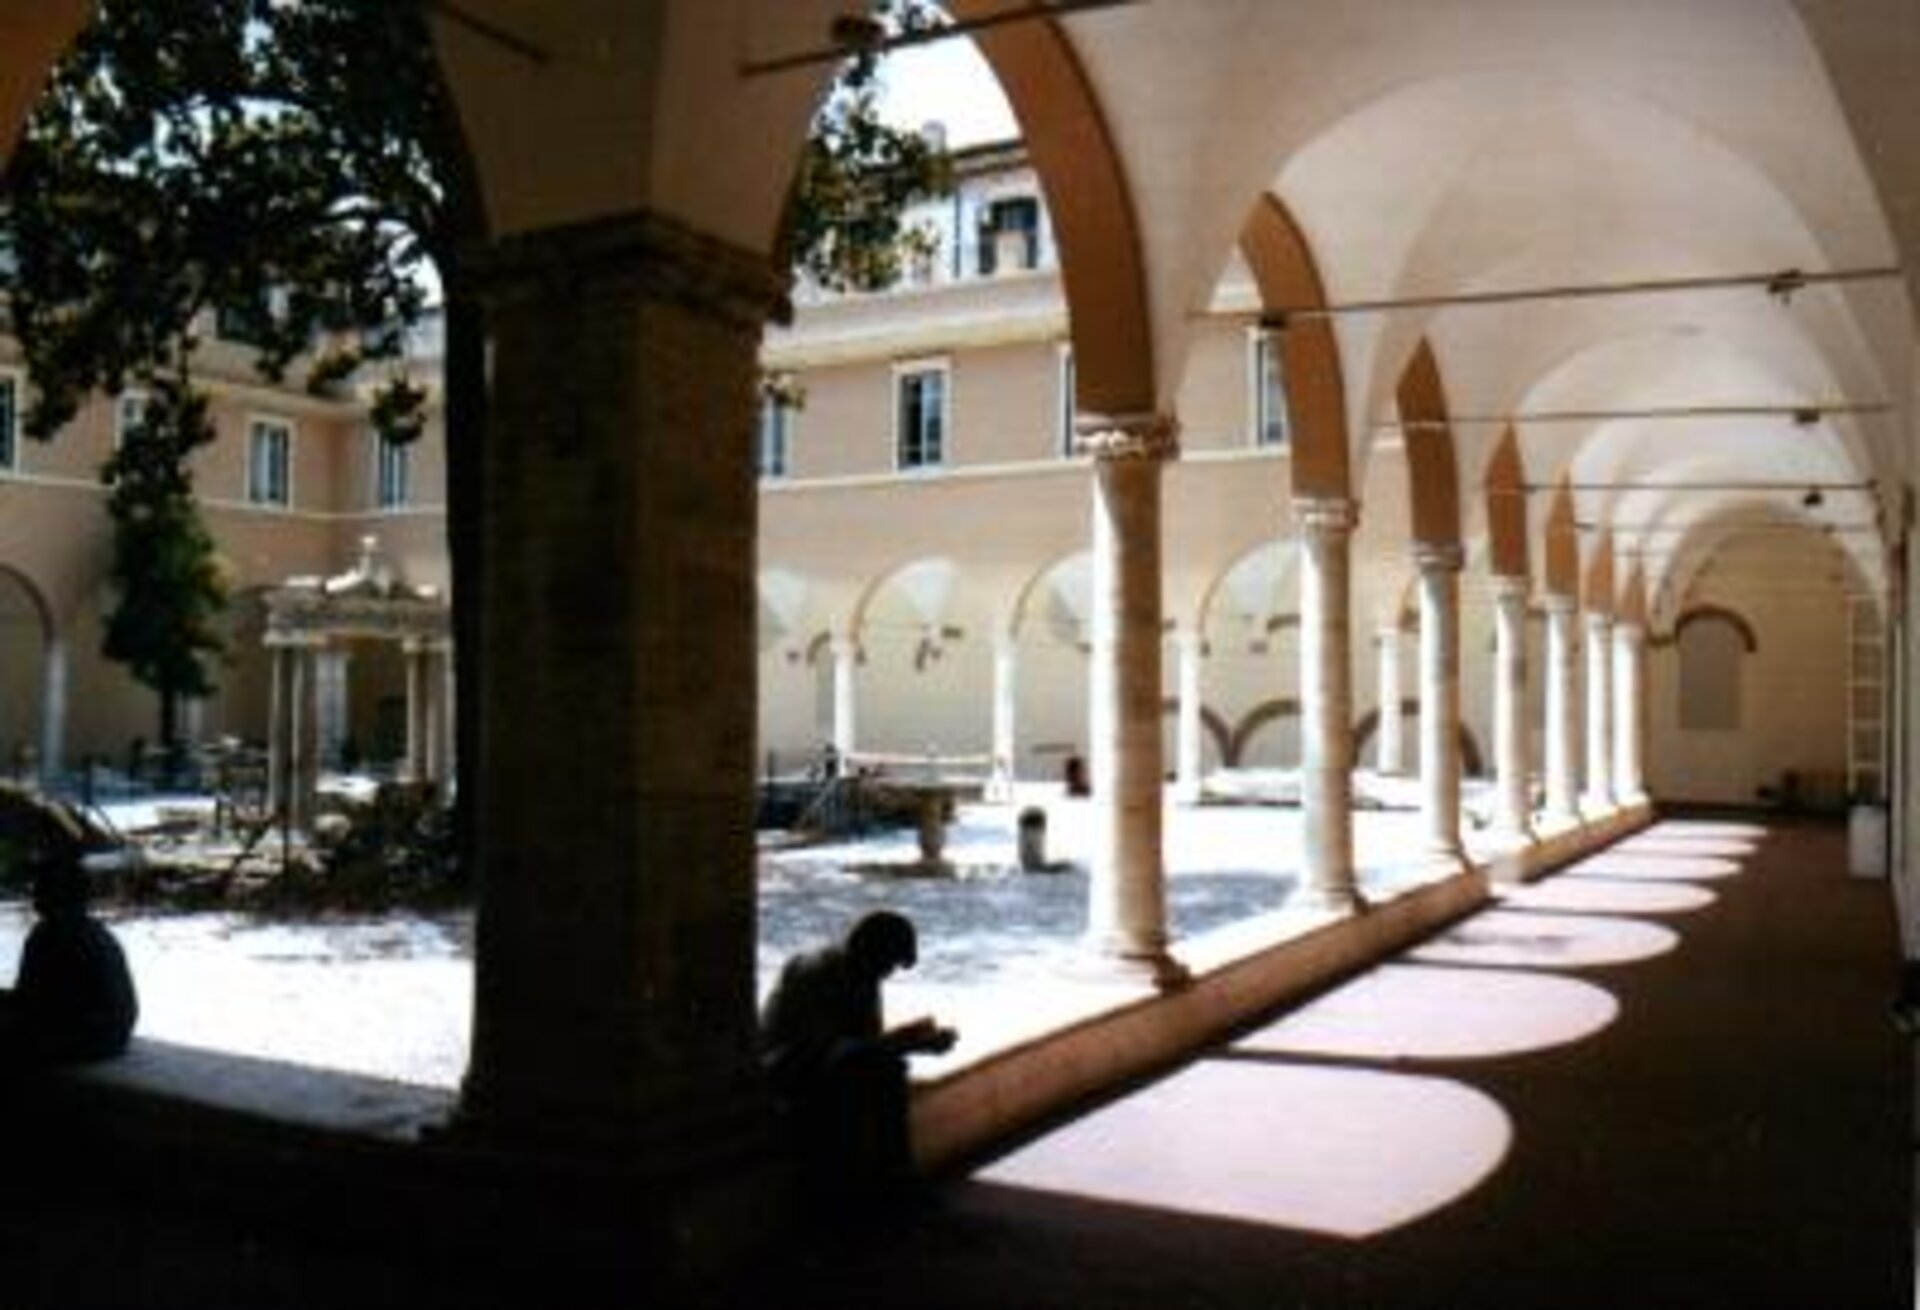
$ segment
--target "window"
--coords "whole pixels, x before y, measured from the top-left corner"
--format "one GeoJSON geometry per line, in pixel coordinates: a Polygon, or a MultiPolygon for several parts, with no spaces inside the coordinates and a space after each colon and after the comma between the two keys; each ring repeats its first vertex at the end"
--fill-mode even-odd
{"type": "Polygon", "coordinates": [[[1058,441],[1060,454],[1064,457],[1073,457],[1078,453],[1075,432],[1076,406],[1074,389],[1076,384],[1074,357],[1071,346],[1063,344],[1059,349],[1058,441]]]}
{"type": "Polygon", "coordinates": [[[1289,439],[1289,426],[1280,337],[1272,331],[1256,330],[1250,338],[1250,366],[1252,430],[1254,444],[1264,447],[1285,446],[1289,439]]]}
{"type": "Polygon", "coordinates": [[[401,508],[411,502],[411,445],[394,442],[376,430],[373,434],[375,497],[377,507],[383,509],[401,508]]]}
{"type": "Polygon", "coordinates": [[[0,374],[0,471],[12,471],[18,469],[19,449],[19,401],[20,389],[18,375],[0,374]]]}
{"type": "Polygon", "coordinates": [[[115,449],[122,447],[130,436],[138,431],[145,423],[150,403],[149,397],[145,392],[128,391],[122,393],[116,402],[114,438],[115,449]]]}
{"type": "Polygon", "coordinates": [[[939,466],[945,461],[944,438],[947,425],[947,371],[944,365],[917,365],[900,368],[896,373],[896,456],[898,469],[909,469],[939,466]]]}
{"type": "Polygon", "coordinates": [[[285,420],[256,418],[249,425],[247,489],[247,500],[253,504],[285,506],[291,504],[290,489],[291,424],[285,420]]]}
{"type": "Polygon", "coordinates": [[[981,214],[978,256],[979,273],[983,276],[989,276],[1000,270],[1032,269],[1038,266],[1040,217],[1038,200],[1034,197],[1025,196],[992,201],[981,214]]]}
{"type": "Polygon", "coordinates": [[[265,288],[254,300],[220,305],[215,309],[215,333],[220,339],[244,345],[261,346],[288,312],[289,297],[285,288],[265,288]]]}
{"type": "Polygon", "coordinates": [[[789,470],[793,405],[786,397],[770,392],[762,392],[758,438],[758,473],[761,478],[777,478],[786,476],[789,470]]]}

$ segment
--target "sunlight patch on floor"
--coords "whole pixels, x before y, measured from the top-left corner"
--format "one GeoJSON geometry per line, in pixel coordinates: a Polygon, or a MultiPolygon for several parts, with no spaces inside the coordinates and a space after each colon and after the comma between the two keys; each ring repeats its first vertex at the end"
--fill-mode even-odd
{"type": "Polygon", "coordinates": [[[1621,964],[1652,958],[1677,948],[1680,936],[1666,927],[1636,920],[1593,915],[1572,915],[1495,910],[1482,913],[1409,952],[1405,958],[1420,963],[1494,966],[1513,968],[1571,968],[1621,964]]]}
{"type": "Polygon", "coordinates": [[[1681,882],[1608,878],[1569,873],[1541,882],[1501,890],[1501,903],[1509,908],[1536,911],[1630,915],[1686,913],[1710,906],[1718,899],[1713,891],[1681,882]]]}
{"type": "Polygon", "coordinates": [[[1503,1109],[1487,1095],[1452,1080],[1370,1071],[1291,1066],[1251,1057],[1206,1059],[1147,1089],[1086,1116],[980,1171],[981,1181],[1090,1199],[1358,1239],[1394,1229],[1439,1210],[1479,1185],[1501,1164],[1512,1142],[1512,1123],[1503,1109]]]}
{"type": "Polygon", "coordinates": [[[1743,865],[1732,859],[1714,856],[1665,854],[1656,852],[1643,853],[1621,846],[1581,860],[1568,871],[1571,875],[1625,879],[1696,881],[1710,881],[1736,876],[1743,872],[1743,865]]]}
{"type": "Polygon", "coordinates": [[[1371,1060],[1488,1058],[1544,1049],[1574,1042],[1600,1031],[1618,1017],[1619,1005],[1608,991],[1583,981],[1527,972],[1390,964],[1375,969],[1236,1042],[1235,1050],[1371,1060]]]}

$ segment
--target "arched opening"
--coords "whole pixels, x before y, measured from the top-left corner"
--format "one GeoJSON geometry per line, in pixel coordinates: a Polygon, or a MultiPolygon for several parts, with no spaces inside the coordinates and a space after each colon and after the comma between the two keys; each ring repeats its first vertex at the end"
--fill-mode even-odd
{"type": "Polygon", "coordinates": [[[0,565],[0,774],[24,783],[37,779],[47,734],[49,646],[54,634],[44,598],[25,575],[0,565]]]}

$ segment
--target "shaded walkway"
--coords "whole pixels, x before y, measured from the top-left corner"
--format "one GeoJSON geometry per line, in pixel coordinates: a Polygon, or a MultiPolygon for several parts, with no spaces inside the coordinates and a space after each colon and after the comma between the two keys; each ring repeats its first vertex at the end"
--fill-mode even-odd
{"type": "Polygon", "coordinates": [[[1912,1305],[1909,1050],[1885,1018],[1896,953],[1887,887],[1845,877],[1843,836],[1835,829],[1671,820],[1571,867],[1393,962],[996,1161],[948,1191],[937,1209],[861,1257],[817,1250],[768,1303],[932,1307],[1562,1307],[1828,1306],[1859,1310],[1912,1305]]]}

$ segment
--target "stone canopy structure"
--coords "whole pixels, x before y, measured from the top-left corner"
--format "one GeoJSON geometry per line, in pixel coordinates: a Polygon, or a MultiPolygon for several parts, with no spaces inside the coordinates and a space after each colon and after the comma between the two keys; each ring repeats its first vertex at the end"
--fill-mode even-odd
{"type": "Polygon", "coordinates": [[[382,559],[376,537],[362,537],[359,558],[349,570],[330,578],[296,577],[267,593],[264,643],[272,657],[268,758],[269,808],[289,826],[300,829],[310,821],[320,768],[345,763],[348,681],[354,644],[368,641],[398,644],[406,659],[406,748],[401,776],[443,788],[452,778],[451,609],[435,587],[409,585],[382,559]]]}

